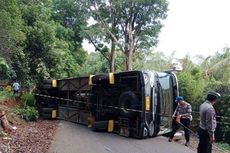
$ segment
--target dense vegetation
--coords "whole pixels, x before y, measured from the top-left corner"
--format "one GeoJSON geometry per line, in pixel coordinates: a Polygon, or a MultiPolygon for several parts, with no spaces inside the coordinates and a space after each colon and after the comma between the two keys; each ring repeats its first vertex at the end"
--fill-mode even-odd
{"type": "Polygon", "coordinates": [[[83,39],[80,34],[81,27],[86,25],[85,19],[82,19],[82,15],[77,6],[73,6],[74,0],[67,3],[63,1],[52,1],[48,0],[38,1],[31,0],[27,1],[21,0],[11,0],[7,1],[1,0],[0,3],[0,67],[1,79],[17,79],[25,83],[31,83],[50,77],[64,77],[70,75],[79,75],[80,73],[79,69],[86,57],[86,53],[82,48],[81,44],[83,39]]]}
{"type": "Polygon", "coordinates": [[[148,48],[156,45],[158,34],[162,26],[161,20],[166,17],[167,5],[166,0],[150,0],[144,1],[140,0],[130,1],[109,1],[105,0],[97,1],[86,0],[82,1],[69,0],[65,1],[59,0],[10,0],[8,1],[0,0],[0,69],[1,79],[18,79],[25,85],[29,86],[33,83],[43,80],[45,78],[58,78],[81,75],[87,73],[88,69],[82,69],[82,66],[88,62],[85,60],[90,58],[86,51],[82,49],[82,40],[86,38],[89,42],[93,43],[97,50],[106,60],[106,70],[113,71],[121,70],[115,66],[119,62],[116,54],[120,54],[122,65],[122,70],[131,70],[133,65],[133,57],[140,52],[149,52],[148,48]],[[95,23],[86,22],[92,19],[95,23]]]}
{"type": "MultiPolygon", "coordinates": [[[[36,83],[46,78],[61,78],[69,76],[75,76],[109,72],[109,71],[140,70],[153,70],[162,71],[172,68],[175,60],[184,68],[178,75],[180,89],[180,93],[186,100],[192,104],[194,110],[198,112],[198,106],[203,102],[205,93],[209,90],[215,90],[223,94],[220,102],[216,105],[219,116],[230,117],[230,100],[229,96],[230,86],[229,78],[230,72],[230,50],[227,46],[212,56],[204,57],[198,56],[194,61],[188,56],[181,59],[174,59],[174,54],[167,56],[160,52],[155,52],[149,49],[157,44],[158,39],[158,35],[162,26],[161,21],[166,18],[167,8],[167,0],[148,0],[144,1],[140,0],[125,1],[119,0],[115,1],[97,0],[68,0],[64,1],[60,0],[0,0],[0,80],[11,80],[18,79],[24,87],[30,87],[36,83]],[[95,52],[88,54],[82,47],[83,39],[86,39],[96,47],[95,52]],[[93,20],[96,23],[88,23],[89,19],[93,20]]],[[[219,118],[220,123],[217,132],[218,139],[230,143],[230,124],[225,124],[230,122],[229,118],[219,118]]],[[[24,99],[32,99],[28,95],[24,99]]],[[[35,111],[28,109],[29,113],[35,111]]]]}

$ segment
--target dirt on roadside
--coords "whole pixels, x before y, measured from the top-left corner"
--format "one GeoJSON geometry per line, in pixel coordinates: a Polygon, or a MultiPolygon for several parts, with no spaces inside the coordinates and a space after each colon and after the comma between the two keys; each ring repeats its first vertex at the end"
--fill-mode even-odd
{"type": "Polygon", "coordinates": [[[56,120],[39,120],[35,122],[31,122],[24,124],[13,125],[18,129],[16,129],[6,135],[7,136],[0,137],[0,153],[46,153],[53,139],[53,137],[58,126],[58,121],[56,120]]]}
{"type": "MultiPolygon", "coordinates": [[[[192,135],[190,137],[190,145],[188,147],[192,150],[197,151],[197,147],[198,147],[199,140],[196,136],[192,135]]],[[[212,153],[229,153],[227,152],[223,152],[225,151],[218,150],[218,147],[217,149],[215,144],[213,144],[212,149],[212,153]]],[[[184,137],[181,139],[176,140],[176,142],[182,145],[186,144],[185,143],[184,137]]]]}
{"type": "Polygon", "coordinates": [[[8,131],[9,132],[3,131],[3,130],[0,125],[0,153],[46,153],[53,139],[55,132],[58,127],[58,120],[43,120],[41,119],[35,122],[27,122],[22,119],[14,113],[14,110],[19,106],[19,102],[14,100],[6,100],[8,101],[1,102],[0,105],[0,110],[4,110],[6,112],[7,118],[13,128],[14,126],[16,130],[8,131]]]}

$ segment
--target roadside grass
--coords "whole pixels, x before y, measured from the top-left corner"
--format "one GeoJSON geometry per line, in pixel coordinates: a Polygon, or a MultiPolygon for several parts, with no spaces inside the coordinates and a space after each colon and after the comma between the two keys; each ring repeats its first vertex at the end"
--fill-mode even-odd
{"type": "Polygon", "coordinates": [[[39,115],[38,111],[36,109],[34,104],[35,98],[34,96],[28,93],[23,93],[21,97],[20,98],[16,97],[19,95],[16,95],[11,92],[8,92],[3,90],[1,91],[0,92],[0,110],[3,110],[7,112],[8,116],[7,116],[9,120],[15,120],[15,117],[18,122],[17,116],[25,120],[26,121],[35,121],[38,119],[39,115]]]}
{"type": "Polygon", "coordinates": [[[227,143],[216,143],[217,147],[221,149],[224,153],[230,153],[230,145],[227,143]]]}
{"type": "Polygon", "coordinates": [[[1,104],[5,101],[10,99],[14,99],[15,97],[15,96],[12,92],[8,92],[3,90],[4,91],[0,91],[0,104],[1,104]]]}

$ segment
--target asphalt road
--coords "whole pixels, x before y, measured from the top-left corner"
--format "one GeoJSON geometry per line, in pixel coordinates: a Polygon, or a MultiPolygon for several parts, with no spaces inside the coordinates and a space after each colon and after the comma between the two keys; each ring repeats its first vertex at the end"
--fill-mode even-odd
{"type": "Polygon", "coordinates": [[[85,126],[68,122],[61,121],[58,129],[55,136],[48,153],[195,153],[195,152],[184,146],[174,142],[168,142],[166,137],[160,136],[153,138],[144,139],[140,140],[132,138],[128,138],[117,135],[118,134],[99,132],[94,132],[90,129],[85,126]]]}

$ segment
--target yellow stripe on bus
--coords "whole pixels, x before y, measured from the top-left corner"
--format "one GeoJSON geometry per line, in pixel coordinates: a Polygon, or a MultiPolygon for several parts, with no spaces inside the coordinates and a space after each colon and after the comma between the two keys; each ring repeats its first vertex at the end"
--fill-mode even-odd
{"type": "Polygon", "coordinates": [[[57,80],[52,80],[52,87],[55,87],[53,88],[57,87],[57,80]]]}
{"type": "Polygon", "coordinates": [[[108,125],[108,132],[113,132],[114,128],[114,120],[109,120],[108,125]]]}
{"type": "Polygon", "coordinates": [[[89,85],[93,85],[92,78],[94,75],[89,75],[89,85]]]}
{"type": "Polygon", "coordinates": [[[109,84],[115,84],[114,73],[109,73],[109,84]]]}
{"type": "Polygon", "coordinates": [[[57,116],[57,110],[52,110],[52,118],[56,118],[57,116]]]}

